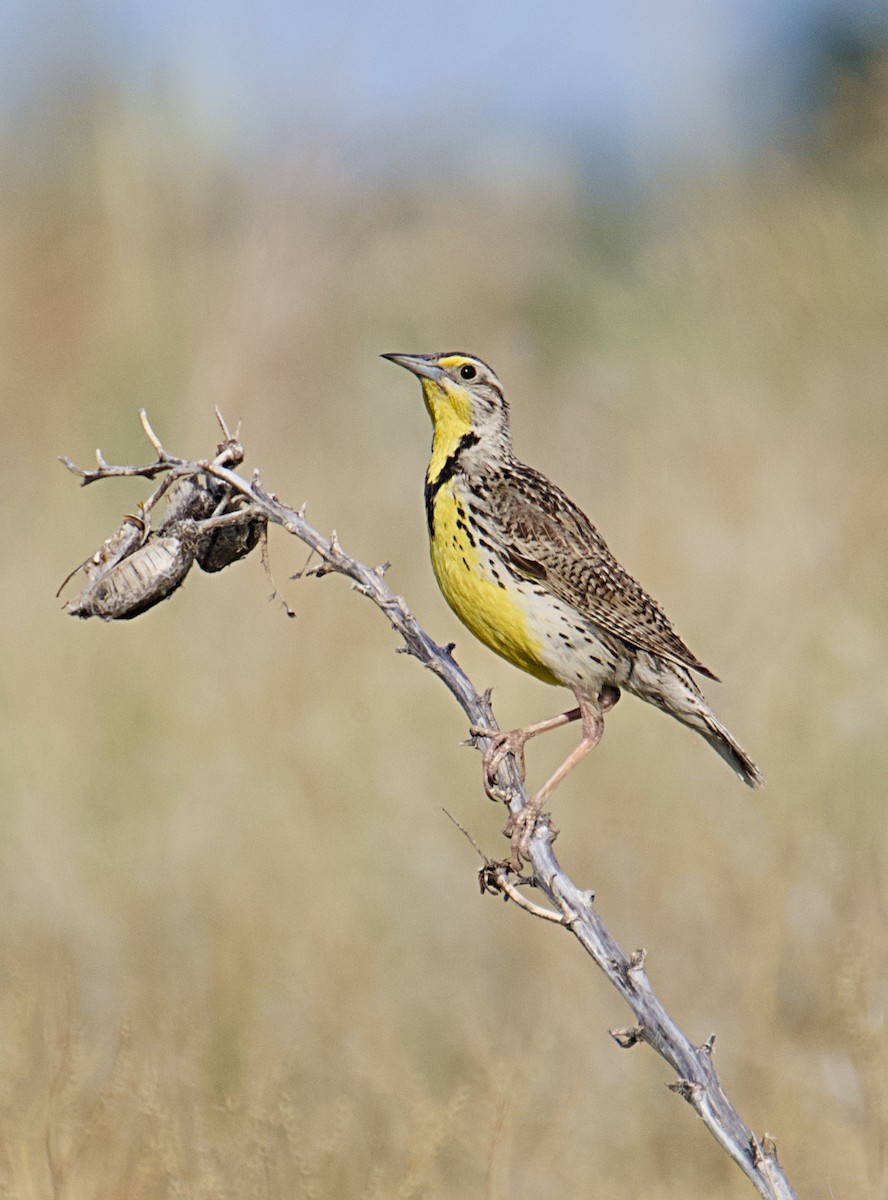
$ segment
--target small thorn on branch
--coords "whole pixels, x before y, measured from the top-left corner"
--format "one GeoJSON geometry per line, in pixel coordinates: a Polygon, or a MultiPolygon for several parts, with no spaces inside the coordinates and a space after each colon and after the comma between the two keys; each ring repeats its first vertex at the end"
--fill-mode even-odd
{"type": "MultiPolygon", "coordinates": [[[[300,574],[307,577],[311,576],[318,578],[337,571],[334,560],[344,557],[336,530],[331,531],[329,542],[326,547],[322,546],[313,548],[304,568],[300,574]],[[308,569],[307,564],[316,552],[323,560],[315,567],[308,569]]],[[[369,594],[365,590],[364,594],[369,594]]]]}
{"type": "Polygon", "coordinates": [[[669,1090],[680,1096],[695,1107],[699,1106],[698,1105],[699,1096],[703,1089],[700,1084],[686,1079],[680,1079],[666,1085],[669,1090]]]}
{"type": "Polygon", "coordinates": [[[158,456],[158,460],[162,461],[166,460],[167,456],[163,446],[159,438],[154,431],[150,423],[147,412],[144,408],[140,408],[139,413],[140,419],[144,432],[154,448],[158,456]]]}
{"type": "Polygon", "coordinates": [[[386,561],[375,567],[374,572],[379,578],[383,578],[387,572],[391,567],[391,562],[386,561]]]}
{"type": "Polygon", "coordinates": [[[609,1030],[610,1035],[617,1043],[622,1048],[627,1049],[633,1047],[639,1042],[644,1040],[645,1028],[639,1024],[630,1028],[618,1029],[613,1029],[609,1030]]]}
{"type": "Polygon", "coordinates": [[[710,1057],[712,1056],[716,1036],[713,1032],[709,1037],[699,1048],[700,1052],[710,1057]]]}
{"type": "Polygon", "coordinates": [[[629,975],[641,973],[644,969],[647,953],[646,949],[642,948],[634,950],[629,959],[627,971],[629,975]]]}
{"type": "MultiPolygon", "coordinates": [[[[306,568],[296,576],[291,577],[295,579],[302,576],[309,577],[320,578],[332,573],[336,573],[336,567],[330,562],[324,559],[314,567],[306,568]]],[[[326,553],[323,551],[317,551],[321,554],[326,553]]]]}
{"type": "Polygon", "coordinates": [[[637,950],[633,950],[629,957],[629,974],[637,974],[644,970],[644,963],[647,959],[648,953],[646,949],[642,948],[637,950]]]}
{"type": "Polygon", "coordinates": [[[242,420],[239,420],[233,434],[230,429],[225,418],[218,405],[214,405],[214,412],[226,442],[231,443],[239,442],[241,433],[242,420]]]}
{"type": "Polygon", "coordinates": [[[755,1166],[760,1167],[766,1164],[777,1163],[777,1148],[776,1143],[771,1135],[765,1132],[760,1141],[752,1137],[749,1144],[755,1166]]]}

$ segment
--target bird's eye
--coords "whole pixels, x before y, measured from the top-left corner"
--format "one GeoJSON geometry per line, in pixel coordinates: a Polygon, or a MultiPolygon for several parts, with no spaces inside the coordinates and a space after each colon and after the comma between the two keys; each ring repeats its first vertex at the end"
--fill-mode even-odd
{"type": "Polygon", "coordinates": [[[470,364],[465,364],[460,369],[460,376],[465,380],[470,380],[475,378],[477,374],[476,368],[470,364]]]}

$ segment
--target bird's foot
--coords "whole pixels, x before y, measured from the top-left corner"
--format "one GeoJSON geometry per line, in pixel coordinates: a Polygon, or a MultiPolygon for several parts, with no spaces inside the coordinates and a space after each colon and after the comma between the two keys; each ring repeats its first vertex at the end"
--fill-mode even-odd
{"type": "Polygon", "coordinates": [[[496,778],[499,767],[507,756],[511,754],[516,762],[522,781],[525,777],[525,760],[524,747],[528,737],[527,733],[521,729],[506,731],[493,730],[485,727],[475,725],[469,730],[473,737],[485,737],[491,740],[483,755],[483,769],[485,792],[492,799],[499,800],[502,796],[502,791],[498,786],[496,778]]]}
{"type": "Polygon", "coordinates": [[[516,873],[521,873],[523,863],[530,861],[529,849],[531,840],[543,815],[549,830],[549,840],[554,841],[560,831],[552,822],[550,814],[542,814],[541,803],[537,803],[536,798],[527,803],[518,813],[511,813],[503,831],[504,835],[510,838],[511,849],[510,864],[516,873]]]}

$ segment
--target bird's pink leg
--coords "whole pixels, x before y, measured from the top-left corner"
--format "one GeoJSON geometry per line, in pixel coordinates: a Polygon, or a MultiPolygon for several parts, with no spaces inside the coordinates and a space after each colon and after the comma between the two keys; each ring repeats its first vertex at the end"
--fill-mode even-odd
{"type": "Polygon", "coordinates": [[[473,736],[486,737],[490,739],[490,744],[484,752],[483,765],[485,789],[489,796],[496,788],[496,775],[499,767],[506,756],[513,754],[523,780],[525,776],[525,760],[524,747],[527,741],[540,734],[577,720],[581,717],[581,708],[576,708],[551,718],[537,723],[507,731],[492,730],[481,726],[472,726],[470,731],[473,736]]]}
{"type": "Polygon", "coordinates": [[[604,722],[602,711],[607,711],[620,698],[617,689],[610,689],[593,702],[579,695],[579,714],[582,720],[583,735],[581,741],[520,812],[512,816],[506,830],[511,837],[512,853],[512,865],[519,871],[522,860],[527,858],[526,853],[529,841],[544,803],[564,779],[583,758],[600,743],[604,730],[604,722]]]}

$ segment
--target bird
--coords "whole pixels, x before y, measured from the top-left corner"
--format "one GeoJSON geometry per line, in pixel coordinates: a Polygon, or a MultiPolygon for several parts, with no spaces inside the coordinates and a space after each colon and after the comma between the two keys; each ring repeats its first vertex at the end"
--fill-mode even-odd
{"type": "Polygon", "coordinates": [[[553,718],[505,732],[474,727],[472,733],[490,739],[485,755],[485,778],[490,792],[499,762],[512,752],[524,776],[524,747],[529,738],[579,719],[581,740],[512,823],[513,863],[526,856],[527,845],[545,801],[568,774],[602,739],[605,715],[625,691],[663,711],[702,736],[748,786],[757,787],[764,781],[757,767],[711,709],[693,675],[718,680],[684,643],[659,605],[619,563],[590,519],[546,476],[518,459],[513,450],[509,406],[496,373],[477,356],[449,351],[441,354],[385,354],[381,356],[418,377],[434,431],[425,481],[425,505],[432,565],[438,585],[451,609],[478,639],[508,661],[546,683],[571,689],[578,706],[553,718]]]}

